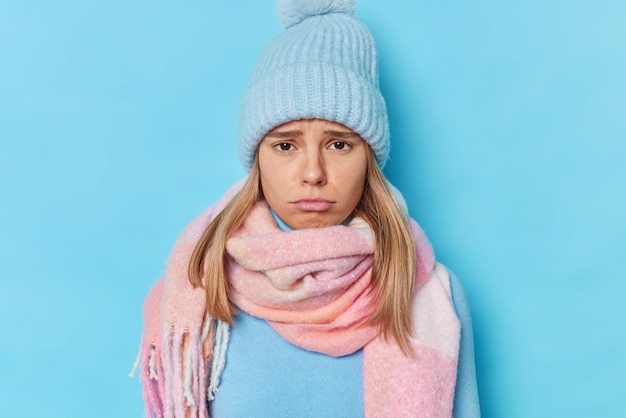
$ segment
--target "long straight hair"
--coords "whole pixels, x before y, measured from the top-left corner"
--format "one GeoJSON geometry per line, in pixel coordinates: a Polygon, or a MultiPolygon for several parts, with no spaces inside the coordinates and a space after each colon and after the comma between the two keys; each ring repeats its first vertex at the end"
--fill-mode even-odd
{"type": "MultiPolygon", "coordinates": [[[[384,338],[393,337],[406,355],[410,355],[409,337],[414,334],[411,313],[411,303],[417,266],[416,249],[409,223],[408,215],[398,202],[368,146],[367,159],[367,179],[361,200],[356,209],[356,215],[362,217],[373,230],[375,244],[371,286],[375,296],[375,310],[365,324],[379,327],[384,338]]],[[[207,312],[212,317],[231,324],[236,311],[231,301],[226,268],[227,262],[226,245],[229,238],[243,223],[256,202],[263,198],[260,182],[260,173],[257,154],[250,173],[242,188],[222,211],[210,223],[195,246],[188,268],[189,279],[193,287],[205,287],[207,312]]]]}

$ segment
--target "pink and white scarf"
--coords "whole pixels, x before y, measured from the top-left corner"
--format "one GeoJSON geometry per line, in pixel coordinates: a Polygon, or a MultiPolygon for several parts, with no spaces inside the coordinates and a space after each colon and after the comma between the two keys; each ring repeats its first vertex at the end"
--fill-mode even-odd
{"type": "MultiPolygon", "coordinates": [[[[369,417],[451,417],[455,385],[460,329],[452,303],[447,270],[435,262],[432,249],[423,232],[413,220],[411,226],[417,247],[418,267],[412,310],[415,335],[410,341],[414,356],[406,357],[393,339],[385,340],[375,326],[362,326],[373,312],[372,293],[369,285],[373,260],[373,237],[366,223],[356,218],[349,226],[337,226],[283,232],[276,224],[265,202],[258,202],[244,223],[227,242],[229,280],[232,302],[247,313],[265,319],[286,340],[299,347],[333,356],[343,356],[363,348],[365,414],[369,417]]],[[[187,268],[194,246],[210,221],[233,196],[236,185],[218,203],[191,222],[178,239],[169,258],[164,277],[155,284],[144,303],[144,331],[138,360],[148,412],[160,417],[208,417],[207,400],[212,399],[224,364],[228,341],[228,325],[207,317],[204,289],[192,289],[187,276],[187,268]]]]}

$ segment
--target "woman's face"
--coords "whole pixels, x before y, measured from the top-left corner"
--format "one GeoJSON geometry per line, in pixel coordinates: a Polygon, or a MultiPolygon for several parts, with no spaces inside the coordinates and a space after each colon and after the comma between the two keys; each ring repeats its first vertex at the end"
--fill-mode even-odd
{"type": "Polygon", "coordinates": [[[272,130],[264,137],[259,146],[258,155],[262,191],[269,205],[286,224],[295,229],[320,227],[340,224],[351,214],[358,204],[363,193],[367,169],[367,145],[357,134],[340,124],[323,120],[309,119],[288,122],[272,130]]]}

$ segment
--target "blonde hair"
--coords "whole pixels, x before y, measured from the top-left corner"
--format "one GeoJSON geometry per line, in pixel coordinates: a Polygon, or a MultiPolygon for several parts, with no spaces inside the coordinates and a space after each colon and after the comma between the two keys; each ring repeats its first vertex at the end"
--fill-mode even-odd
{"type": "MultiPolygon", "coordinates": [[[[355,215],[362,217],[371,227],[375,240],[374,261],[371,283],[376,303],[374,313],[365,324],[379,326],[383,336],[387,340],[391,335],[405,354],[411,354],[408,339],[413,333],[411,314],[411,302],[417,265],[416,250],[407,215],[398,202],[376,161],[374,154],[368,146],[367,177],[363,194],[355,215]]],[[[249,176],[242,188],[229,203],[210,223],[194,248],[188,268],[189,280],[194,287],[205,287],[207,311],[210,316],[232,324],[236,310],[230,300],[228,281],[226,275],[226,244],[228,239],[247,217],[255,203],[263,198],[260,182],[258,156],[256,156],[249,176]]]]}

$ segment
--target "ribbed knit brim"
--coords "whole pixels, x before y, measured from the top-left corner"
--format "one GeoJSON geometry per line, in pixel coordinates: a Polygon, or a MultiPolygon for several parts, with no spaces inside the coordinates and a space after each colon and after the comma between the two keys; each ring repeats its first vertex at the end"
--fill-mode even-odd
{"type": "Polygon", "coordinates": [[[240,122],[240,159],[245,169],[250,170],[259,143],[267,132],[282,124],[293,120],[310,119],[324,119],[342,124],[360,135],[371,147],[380,166],[384,166],[389,153],[389,131],[386,107],[378,85],[378,74],[375,45],[369,30],[352,16],[344,13],[327,13],[309,17],[283,31],[268,44],[262,54],[242,102],[240,122]]]}

